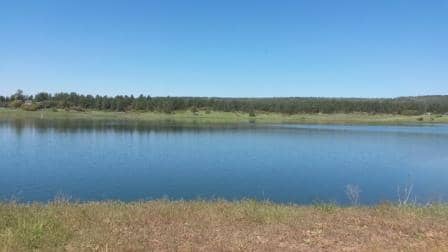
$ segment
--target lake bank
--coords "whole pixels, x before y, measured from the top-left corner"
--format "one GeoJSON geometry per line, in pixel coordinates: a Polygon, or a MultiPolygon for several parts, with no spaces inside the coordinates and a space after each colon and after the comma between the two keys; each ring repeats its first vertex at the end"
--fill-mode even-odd
{"type": "Polygon", "coordinates": [[[342,114],[296,114],[290,115],[275,113],[266,113],[260,112],[251,117],[248,113],[232,112],[204,111],[199,111],[194,113],[190,111],[177,111],[171,114],[152,112],[115,112],[93,111],[77,112],[79,111],[53,111],[49,110],[41,111],[27,111],[11,109],[0,109],[0,119],[74,119],[97,120],[129,120],[155,122],[168,121],[183,123],[210,124],[225,124],[255,122],[256,123],[286,123],[309,124],[407,124],[430,123],[448,123],[448,115],[423,115],[411,116],[387,114],[370,114],[364,113],[342,114]]]}
{"type": "Polygon", "coordinates": [[[72,203],[61,201],[45,204],[32,204],[0,203],[0,251],[24,251],[37,249],[77,251],[84,250],[105,251],[109,250],[116,251],[124,250],[141,251],[151,250],[186,251],[192,250],[209,251],[213,250],[240,251],[291,251],[322,250],[336,251],[347,250],[357,251],[364,250],[448,250],[448,205],[413,206],[409,205],[400,206],[384,204],[371,207],[344,207],[328,204],[303,206],[293,205],[285,205],[247,200],[235,202],[221,201],[176,201],[160,200],[156,201],[127,203],[111,202],[72,203]]]}

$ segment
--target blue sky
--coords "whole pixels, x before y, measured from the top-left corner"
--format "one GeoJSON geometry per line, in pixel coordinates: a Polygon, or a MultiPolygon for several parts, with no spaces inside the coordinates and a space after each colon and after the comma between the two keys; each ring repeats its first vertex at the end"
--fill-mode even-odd
{"type": "Polygon", "coordinates": [[[350,1],[346,0],[280,1],[235,1],[183,1],[166,0],[124,1],[74,0],[0,1],[0,94],[10,94],[20,87],[25,93],[71,91],[88,94],[149,94],[155,96],[198,96],[255,97],[285,96],[370,97],[387,97],[428,94],[448,94],[448,0],[423,1],[401,0],[350,1]]]}

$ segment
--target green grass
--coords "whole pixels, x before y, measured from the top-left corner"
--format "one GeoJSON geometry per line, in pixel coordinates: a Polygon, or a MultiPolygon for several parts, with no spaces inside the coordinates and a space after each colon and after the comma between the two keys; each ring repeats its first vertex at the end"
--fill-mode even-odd
{"type": "Polygon", "coordinates": [[[262,123],[297,123],[310,124],[314,123],[323,124],[379,124],[432,123],[448,123],[448,115],[431,115],[411,116],[384,114],[378,114],[374,115],[363,113],[341,114],[300,114],[288,115],[276,113],[269,113],[257,112],[255,117],[251,117],[248,113],[236,112],[223,112],[213,111],[209,113],[205,111],[200,111],[196,113],[189,111],[177,111],[171,114],[152,112],[115,112],[93,111],[82,112],[68,111],[28,111],[8,109],[0,109],[0,119],[25,119],[29,118],[40,119],[77,119],[100,120],[127,120],[150,121],[170,121],[182,123],[214,124],[221,123],[245,123],[249,122],[262,123]]]}
{"type": "Polygon", "coordinates": [[[70,239],[72,230],[70,230],[66,223],[63,223],[58,212],[59,208],[54,206],[32,205],[2,204],[0,206],[0,244],[3,244],[7,248],[12,250],[19,249],[29,249],[50,248],[59,247],[70,239]]]}
{"type": "Polygon", "coordinates": [[[322,204],[307,206],[277,204],[250,200],[231,202],[219,200],[215,201],[178,201],[159,200],[146,202],[100,202],[74,203],[59,201],[46,204],[36,204],[0,203],[0,251],[66,250],[71,251],[109,251],[182,250],[229,250],[233,251],[262,250],[266,251],[279,250],[304,250],[324,248],[328,250],[381,250],[385,249],[400,250],[419,250],[436,249],[443,250],[448,248],[448,206],[444,204],[423,206],[409,205],[401,206],[389,204],[370,206],[343,207],[333,204],[322,204]]]}

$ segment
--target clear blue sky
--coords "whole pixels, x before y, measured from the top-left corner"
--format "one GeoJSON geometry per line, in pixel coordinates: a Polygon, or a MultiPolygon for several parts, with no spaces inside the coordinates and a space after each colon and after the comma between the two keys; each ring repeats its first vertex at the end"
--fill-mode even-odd
{"type": "Polygon", "coordinates": [[[19,87],[29,94],[41,91],[74,91],[86,94],[149,94],[155,96],[252,96],[256,97],[275,96],[386,97],[429,94],[448,94],[448,0],[368,0],[364,1],[354,0],[265,1],[233,0],[219,1],[171,0],[119,1],[107,0],[0,1],[0,94],[11,94],[19,87]]]}

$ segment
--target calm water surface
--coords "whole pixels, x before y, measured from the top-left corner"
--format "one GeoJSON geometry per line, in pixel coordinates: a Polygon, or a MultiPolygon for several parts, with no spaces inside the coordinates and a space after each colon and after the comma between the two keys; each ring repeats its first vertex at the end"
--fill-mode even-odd
{"type": "Polygon", "coordinates": [[[397,201],[397,186],[413,185],[413,198],[420,202],[448,200],[448,125],[410,126],[342,126],[314,125],[281,125],[257,126],[253,124],[219,127],[203,127],[141,123],[102,121],[36,121],[0,121],[0,199],[16,199],[24,201],[48,201],[61,194],[76,200],[145,200],[166,197],[173,199],[205,199],[216,198],[235,199],[248,198],[267,199],[277,202],[312,203],[318,201],[348,203],[345,188],[347,184],[357,185],[361,189],[360,200],[364,205],[384,201],[397,201]]]}

